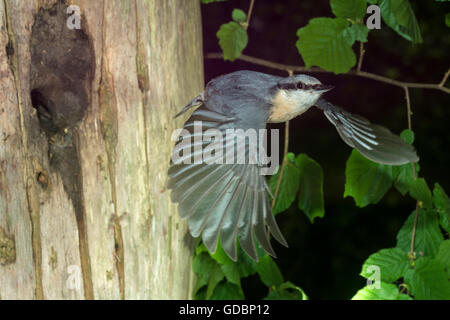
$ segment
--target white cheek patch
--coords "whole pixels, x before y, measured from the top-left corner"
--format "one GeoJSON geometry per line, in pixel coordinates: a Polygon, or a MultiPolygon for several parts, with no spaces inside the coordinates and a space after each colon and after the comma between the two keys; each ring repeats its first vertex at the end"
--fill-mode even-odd
{"type": "Polygon", "coordinates": [[[317,100],[320,96],[320,93],[304,91],[296,90],[298,91],[282,91],[278,92],[272,102],[273,104],[272,112],[268,120],[274,123],[284,122],[298,116],[308,110],[317,100]]]}

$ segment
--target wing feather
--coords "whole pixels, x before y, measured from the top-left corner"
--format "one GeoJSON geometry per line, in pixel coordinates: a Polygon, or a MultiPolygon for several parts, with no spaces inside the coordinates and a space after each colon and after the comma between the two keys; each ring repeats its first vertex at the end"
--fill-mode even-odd
{"type": "Polygon", "coordinates": [[[215,252],[219,238],[224,250],[231,259],[237,260],[236,243],[238,239],[243,250],[254,260],[258,259],[255,247],[255,238],[268,253],[275,256],[268,234],[269,230],[279,242],[287,244],[281,234],[272,214],[266,190],[266,183],[264,177],[260,175],[261,168],[258,164],[250,163],[248,159],[256,159],[249,141],[226,135],[226,130],[232,128],[246,130],[250,128],[258,129],[265,128],[265,120],[255,125],[255,118],[251,119],[251,124],[246,125],[244,120],[231,114],[224,114],[215,110],[209,110],[205,104],[194,111],[191,117],[185,122],[184,129],[188,130],[189,134],[179,138],[175,150],[179,151],[178,144],[189,142],[184,147],[192,153],[183,154],[175,163],[171,161],[170,168],[168,173],[169,179],[168,186],[172,191],[171,197],[173,201],[179,203],[179,213],[182,218],[187,218],[190,232],[194,237],[201,236],[204,244],[210,252],[215,252]],[[222,155],[224,159],[234,159],[234,164],[208,162],[216,159],[218,155],[210,155],[200,158],[204,160],[200,163],[193,163],[194,156],[202,156],[207,148],[215,147],[214,143],[221,144],[225,149],[222,155]],[[202,137],[208,129],[216,129],[223,134],[224,140],[203,141],[202,137]],[[201,121],[201,132],[196,131],[195,124],[201,121]],[[242,159],[243,163],[237,161],[242,159]]]}
{"type": "Polygon", "coordinates": [[[322,99],[315,104],[320,108],[331,123],[334,124],[340,136],[344,141],[349,146],[357,149],[362,155],[371,160],[378,163],[392,165],[401,165],[410,162],[417,162],[419,159],[413,146],[408,144],[398,136],[391,133],[388,129],[381,126],[372,124],[366,119],[360,116],[352,114],[322,99]]]}

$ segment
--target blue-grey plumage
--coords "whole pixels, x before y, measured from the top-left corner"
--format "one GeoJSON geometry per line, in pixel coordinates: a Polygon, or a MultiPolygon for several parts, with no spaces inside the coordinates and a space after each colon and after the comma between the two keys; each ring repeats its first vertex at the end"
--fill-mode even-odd
{"type": "MultiPolygon", "coordinates": [[[[385,128],[372,124],[366,119],[349,113],[324,100],[321,96],[333,87],[321,83],[318,79],[305,75],[297,75],[285,78],[252,71],[239,71],[215,78],[208,83],[204,92],[193,99],[177,116],[181,115],[193,107],[198,106],[183,126],[190,133],[178,141],[174,150],[187,138],[194,138],[199,135],[194,126],[197,122],[202,122],[202,135],[212,128],[224,133],[229,129],[264,129],[268,122],[284,122],[300,115],[313,106],[317,106],[335,126],[339,134],[346,144],[358,150],[366,157],[376,162],[395,165],[418,161],[414,148],[385,128]]],[[[255,247],[255,239],[265,251],[275,257],[268,234],[271,233],[278,242],[288,246],[275,221],[267,194],[268,186],[261,172],[264,166],[259,162],[248,161],[255,158],[255,149],[248,140],[244,145],[239,147],[246,154],[245,163],[224,164],[218,163],[175,163],[171,161],[168,187],[172,190],[171,199],[179,204],[180,217],[188,219],[189,229],[194,237],[201,236],[205,245],[211,252],[215,252],[219,237],[223,249],[232,259],[236,260],[236,239],[251,258],[258,259],[255,247]]],[[[188,144],[194,151],[189,157],[194,157],[212,145],[209,140],[188,144]],[[194,147],[201,147],[198,152],[194,147]]],[[[235,140],[225,138],[224,145],[237,144],[235,140]]]]}

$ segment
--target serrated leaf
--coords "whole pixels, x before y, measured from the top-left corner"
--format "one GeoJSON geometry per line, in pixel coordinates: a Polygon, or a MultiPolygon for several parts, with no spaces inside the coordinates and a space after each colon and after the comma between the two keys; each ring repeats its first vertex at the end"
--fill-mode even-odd
{"type": "Polygon", "coordinates": [[[217,264],[209,255],[208,253],[200,253],[194,257],[193,266],[194,271],[197,275],[197,279],[196,284],[194,290],[194,296],[200,288],[208,284],[209,279],[210,275],[217,264]]]}
{"type": "MultiPolygon", "coordinates": [[[[440,230],[438,217],[436,212],[432,210],[428,210],[420,208],[418,212],[418,216],[415,237],[415,246],[414,250],[417,252],[422,252],[425,257],[434,257],[438,251],[443,240],[443,236],[440,230]]],[[[415,215],[415,211],[413,211],[397,234],[397,242],[396,247],[401,249],[405,252],[409,252],[410,248],[413,225],[415,215]]]]}
{"type": "MultiPolygon", "coordinates": [[[[409,192],[411,186],[414,182],[414,178],[412,168],[410,163],[398,166],[394,166],[392,167],[393,173],[394,178],[395,176],[394,187],[403,195],[404,195],[408,192],[409,192]]],[[[415,163],[416,168],[416,172],[418,172],[418,165],[419,164],[415,163]]]]}
{"type": "Polygon", "coordinates": [[[332,11],[334,15],[340,18],[349,19],[356,21],[362,19],[366,13],[366,0],[330,0],[330,4],[332,11]]]}
{"type": "Polygon", "coordinates": [[[236,285],[229,282],[221,281],[216,287],[214,291],[214,293],[211,297],[211,300],[241,300],[245,299],[244,295],[241,289],[236,285]]]}
{"type": "Polygon", "coordinates": [[[348,42],[351,47],[355,41],[366,42],[367,42],[367,37],[369,33],[369,30],[366,25],[362,24],[353,24],[347,28],[344,35],[348,42]]]}
{"type": "MultiPolygon", "coordinates": [[[[394,187],[404,196],[410,189],[412,183],[414,183],[414,177],[412,169],[411,163],[398,166],[393,166],[393,174],[395,178],[394,187]]],[[[413,130],[406,129],[401,132],[400,136],[405,142],[409,144],[413,144],[415,138],[413,130]]],[[[420,169],[418,163],[413,163],[416,169],[416,173],[418,173],[420,169]]]]}
{"type": "Polygon", "coordinates": [[[312,18],[305,27],[300,28],[297,32],[299,39],[296,44],[299,51],[304,61],[307,68],[314,65],[335,73],[335,74],[348,72],[356,63],[356,57],[352,49],[352,46],[345,37],[345,33],[348,26],[349,22],[341,18],[312,18]]]}
{"type": "Polygon", "coordinates": [[[415,268],[407,271],[404,280],[407,283],[411,293],[417,300],[430,300],[439,299],[450,300],[450,282],[444,268],[443,264],[437,260],[426,258],[416,260],[415,268]]]}
{"type": "Polygon", "coordinates": [[[210,299],[218,283],[223,279],[224,279],[224,274],[221,269],[219,264],[215,264],[215,265],[210,274],[206,293],[206,299],[210,299]]]}
{"type": "Polygon", "coordinates": [[[358,151],[354,149],[346,164],[346,179],[344,197],[350,196],[353,197],[357,206],[362,207],[379,202],[384,195],[390,188],[393,182],[393,176],[392,167],[390,166],[379,164],[371,161],[362,156],[358,151]]]}
{"type": "Polygon", "coordinates": [[[449,279],[450,281],[450,240],[444,240],[441,244],[441,245],[435,259],[441,263],[442,263],[449,279]]]}
{"type": "Polygon", "coordinates": [[[440,223],[443,229],[448,232],[450,233],[450,200],[449,198],[442,187],[437,183],[436,183],[434,187],[433,194],[433,200],[434,204],[439,212],[440,218],[440,223]]]}
{"type": "Polygon", "coordinates": [[[217,36],[219,40],[219,44],[222,49],[224,56],[224,60],[229,60],[233,61],[240,56],[247,45],[248,41],[247,31],[240,25],[233,21],[222,25],[217,33],[217,36]]]}
{"type": "Polygon", "coordinates": [[[300,154],[296,159],[296,164],[299,169],[299,200],[298,205],[299,209],[303,211],[313,224],[315,217],[323,217],[324,215],[323,181],[323,171],[320,165],[305,154],[300,154]]]}
{"type": "Polygon", "coordinates": [[[237,22],[240,23],[245,22],[247,18],[247,16],[246,14],[243,10],[239,9],[234,9],[232,13],[232,19],[237,22]]]}
{"type": "Polygon", "coordinates": [[[229,264],[219,265],[224,275],[227,280],[228,281],[240,287],[241,285],[240,276],[239,271],[236,264],[234,263],[229,264]]]}
{"type": "Polygon", "coordinates": [[[365,287],[357,292],[355,296],[351,300],[412,300],[412,298],[407,295],[400,293],[398,289],[395,285],[386,283],[381,281],[380,285],[380,289],[378,289],[374,286],[365,287]]]}
{"type": "Polygon", "coordinates": [[[306,294],[300,287],[296,286],[290,282],[285,282],[279,286],[269,292],[268,296],[263,299],[266,300],[308,300],[308,296],[306,294]]]}
{"type": "Polygon", "coordinates": [[[254,261],[250,258],[248,256],[241,248],[239,248],[238,255],[238,259],[236,263],[241,278],[244,278],[248,276],[252,275],[256,273],[256,268],[257,262],[254,261]]]}
{"type": "Polygon", "coordinates": [[[415,135],[413,131],[409,129],[405,129],[400,133],[400,137],[407,143],[411,145],[412,145],[415,139],[415,135]]]}
{"type": "MultiPolygon", "coordinates": [[[[300,171],[296,165],[295,160],[295,155],[292,153],[288,153],[286,156],[286,162],[275,205],[272,211],[274,215],[275,214],[282,212],[289,208],[294,201],[297,195],[299,187],[300,179],[300,171]]],[[[269,179],[269,186],[273,195],[275,195],[278,179],[280,175],[280,170],[269,179]]]]}
{"type": "Polygon", "coordinates": [[[386,24],[404,38],[415,43],[419,43],[423,42],[419,26],[409,0],[381,0],[379,5],[382,17],[386,24]]]}
{"type": "Polygon", "coordinates": [[[256,266],[256,270],[262,281],[267,287],[270,287],[280,285],[283,283],[283,277],[278,267],[274,261],[270,256],[266,254],[266,255],[262,257],[259,261],[256,266]]]}
{"type": "MultiPolygon", "coordinates": [[[[222,264],[230,264],[234,263],[234,261],[230,259],[223,249],[220,243],[220,241],[218,241],[216,252],[212,254],[210,252],[211,257],[219,263],[222,264]]],[[[209,252],[204,244],[202,242],[202,244],[208,253],[209,252]]]]}
{"type": "Polygon", "coordinates": [[[407,253],[402,250],[398,248],[392,248],[388,249],[383,249],[378,252],[373,254],[364,262],[361,273],[361,276],[368,278],[373,274],[370,271],[370,266],[376,266],[380,268],[380,277],[382,281],[388,282],[392,282],[404,276],[405,273],[409,266],[409,262],[408,258],[407,253]]]}
{"type": "Polygon", "coordinates": [[[424,178],[419,178],[412,182],[410,186],[410,195],[415,199],[422,202],[424,207],[427,208],[431,208],[432,206],[432,196],[431,191],[428,186],[424,178]]]}

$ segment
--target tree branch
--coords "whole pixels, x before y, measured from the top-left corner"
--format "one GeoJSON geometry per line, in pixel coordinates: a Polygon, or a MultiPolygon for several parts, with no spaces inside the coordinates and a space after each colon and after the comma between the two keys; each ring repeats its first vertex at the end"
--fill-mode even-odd
{"type": "MultiPolygon", "coordinates": [[[[450,88],[444,87],[443,82],[445,82],[449,75],[450,71],[445,74],[443,79],[439,84],[423,83],[403,82],[365,71],[352,70],[342,75],[352,75],[370,79],[403,88],[414,88],[433,89],[442,91],[450,95],[450,88]]],[[[307,68],[303,66],[296,66],[277,63],[267,60],[245,55],[242,55],[236,59],[257,65],[258,65],[278,70],[289,72],[290,70],[294,72],[308,72],[331,73],[331,72],[315,67],[307,68]]],[[[208,59],[223,59],[223,53],[210,53],[205,56],[208,59]]]]}

